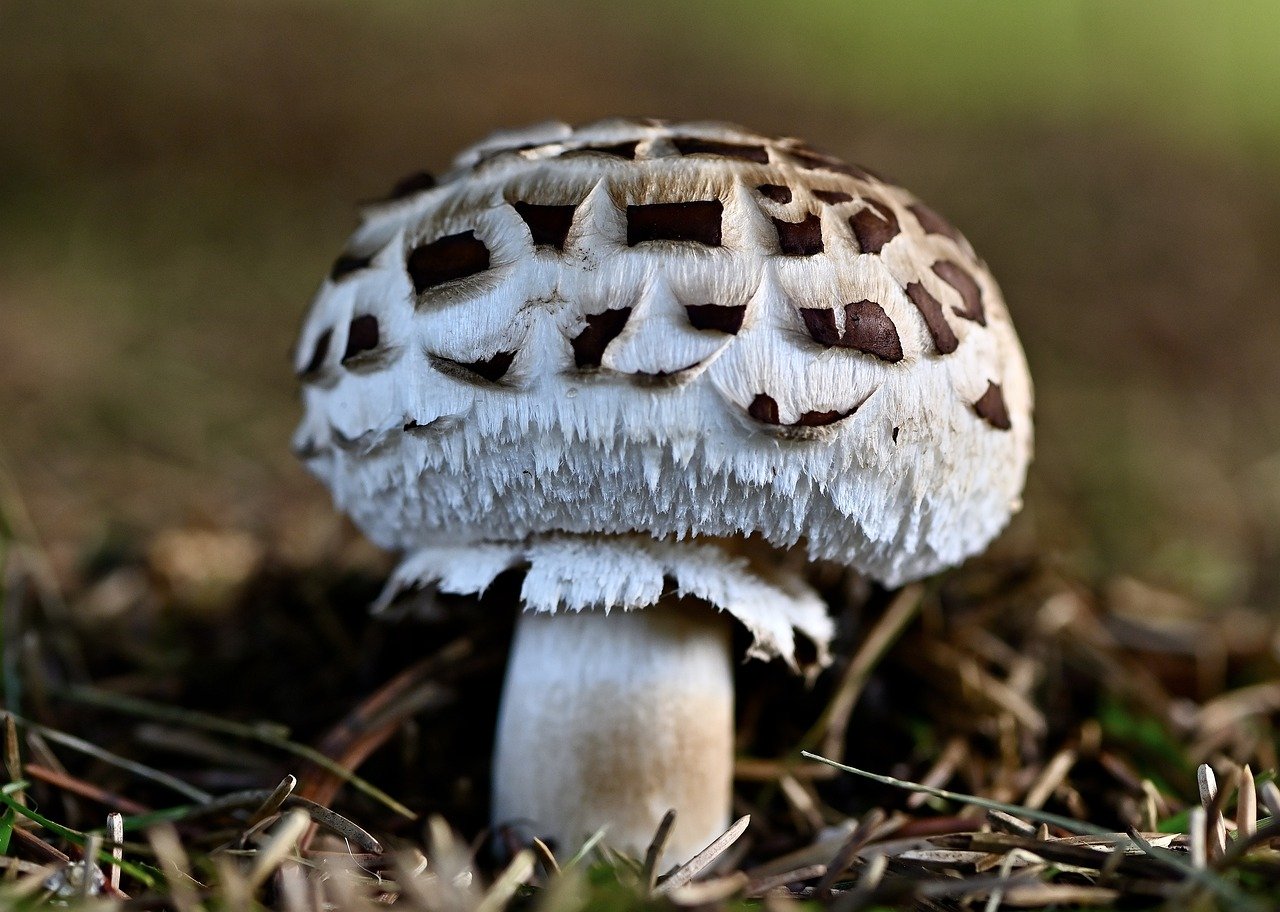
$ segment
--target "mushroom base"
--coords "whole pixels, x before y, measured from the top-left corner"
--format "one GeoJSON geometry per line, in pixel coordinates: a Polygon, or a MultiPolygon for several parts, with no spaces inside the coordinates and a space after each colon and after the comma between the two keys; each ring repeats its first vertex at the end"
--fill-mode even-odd
{"type": "Polygon", "coordinates": [[[720,834],[728,824],[732,783],[733,684],[729,619],[705,605],[684,598],[633,611],[585,611],[552,615],[524,611],[519,619],[504,686],[494,757],[493,814],[495,825],[549,841],[559,856],[570,856],[595,832],[604,828],[606,844],[641,859],[666,811],[674,808],[678,814],[661,866],[684,862],[720,834]]]}

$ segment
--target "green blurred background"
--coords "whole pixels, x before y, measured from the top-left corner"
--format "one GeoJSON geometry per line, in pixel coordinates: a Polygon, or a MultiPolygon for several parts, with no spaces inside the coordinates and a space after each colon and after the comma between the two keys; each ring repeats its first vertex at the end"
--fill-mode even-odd
{"type": "Polygon", "coordinates": [[[961,226],[1002,282],[1037,378],[1038,455],[1024,513],[1003,547],[1042,547],[1087,575],[1134,574],[1217,604],[1280,600],[1280,4],[1270,0],[1092,0],[587,2],[351,0],[0,0],[0,462],[65,573],[106,541],[141,540],[174,525],[213,525],[284,543],[338,528],[324,492],[295,465],[286,447],[298,406],[286,355],[307,301],[353,224],[355,201],[379,195],[406,171],[445,168],[453,151],[494,128],[553,118],[581,121],[617,114],[726,119],[792,135],[893,176],[961,226]]]}

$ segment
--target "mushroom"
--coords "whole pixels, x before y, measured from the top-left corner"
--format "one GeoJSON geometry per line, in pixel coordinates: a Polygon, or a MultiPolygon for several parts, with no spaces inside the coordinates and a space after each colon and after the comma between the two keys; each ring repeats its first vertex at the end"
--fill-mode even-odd
{"type": "Polygon", "coordinates": [[[731,621],[751,634],[750,655],[811,673],[828,662],[833,620],[806,577],[812,561],[834,562],[892,586],[950,567],[984,548],[1017,509],[1031,450],[1031,385],[1022,351],[995,281],[961,234],[904,189],[789,139],[773,139],[724,124],[606,121],[578,128],[556,123],[496,135],[463,152],[438,183],[418,177],[368,209],[305,320],[297,355],[306,408],[294,447],[369,539],[405,555],[378,603],[385,607],[408,588],[477,595],[506,570],[523,569],[519,616],[505,683],[494,757],[493,820],[571,852],[600,828],[619,850],[641,854],[668,808],[678,811],[663,863],[685,860],[718,835],[728,821],[732,768],[733,702],[731,621]]]}

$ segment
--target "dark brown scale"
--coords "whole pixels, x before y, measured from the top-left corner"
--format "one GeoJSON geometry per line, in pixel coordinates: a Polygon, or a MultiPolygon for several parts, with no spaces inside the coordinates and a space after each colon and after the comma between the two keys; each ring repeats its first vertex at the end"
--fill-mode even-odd
{"type": "Polygon", "coordinates": [[[301,374],[308,375],[318,372],[328,352],[332,337],[332,329],[325,329],[316,339],[311,355],[301,374]]]}
{"type": "Polygon", "coordinates": [[[809,214],[802,222],[793,223],[774,218],[772,221],[776,230],[781,251],[785,256],[811,256],[822,253],[824,249],[822,237],[821,218],[815,214],[809,214]]]}
{"type": "Polygon", "coordinates": [[[415,291],[419,293],[447,282],[459,280],[487,270],[490,265],[490,254],[486,245],[471,230],[440,238],[432,242],[415,247],[408,256],[406,266],[414,285],[415,291]]]}
{"type": "Polygon", "coordinates": [[[425,190],[431,189],[436,186],[436,181],[433,175],[425,171],[420,170],[406,176],[397,181],[385,199],[391,201],[401,199],[425,190]]]}
{"type": "Polygon", "coordinates": [[[790,154],[802,168],[814,170],[824,170],[846,174],[865,180],[883,180],[878,175],[868,170],[855,165],[851,165],[835,157],[806,148],[801,147],[788,150],[790,154]]]}
{"type": "Polygon", "coordinates": [[[342,360],[344,364],[360,354],[377,348],[380,338],[378,319],[369,313],[352,319],[349,325],[347,341],[342,360]]]}
{"type": "Polygon", "coordinates": [[[676,241],[697,243],[718,248],[721,243],[721,221],[723,206],[719,200],[627,205],[627,242],[629,246],[652,241],[676,241]]]}
{"type": "Polygon", "coordinates": [[[815,427],[830,425],[848,416],[850,413],[834,410],[829,411],[808,411],[803,413],[795,423],[796,426],[815,427]]]}
{"type": "Polygon", "coordinates": [[[810,335],[816,342],[825,346],[847,348],[863,352],[892,363],[903,359],[903,351],[896,327],[880,305],[867,299],[845,305],[845,328],[842,334],[837,328],[834,309],[824,308],[802,308],[801,314],[810,335]]]}
{"type": "Polygon", "coordinates": [[[950,238],[958,244],[963,242],[963,237],[957,229],[947,220],[935,211],[922,203],[917,202],[908,207],[909,211],[915,216],[921,227],[927,233],[945,236],[950,238]]]}
{"type": "Polygon", "coordinates": [[[331,280],[336,282],[350,274],[367,268],[371,265],[372,256],[358,256],[344,253],[336,259],[331,269],[329,276],[331,280]]]}
{"type": "Polygon", "coordinates": [[[852,201],[852,195],[846,192],[834,190],[812,190],[812,195],[821,202],[829,204],[838,204],[852,201]]]}
{"type": "Polygon", "coordinates": [[[748,408],[748,414],[754,419],[763,423],[773,425],[780,425],[778,406],[776,400],[766,394],[759,394],[753,399],[748,408]]]}
{"type": "Polygon", "coordinates": [[[841,336],[836,323],[835,311],[830,308],[801,308],[800,312],[809,334],[814,341],[826,347],[838,347],[841,343],[841,336]]]}
{"type": "Polygon", "coordinates": [[[902,360],[903,352],[899,336],[894,323],[878,303],[867,300],[862,300],[845,305],[845,327],[843,345],[864,352],[891,363],[902,360]]]}
{"type": "Polygon", "coordinates": [[[979,399],[974,403],[973,407],[978,416],[994,428],[1006,431],[1011,429],[1011,421],[1000,385],[993,382],[989,382],[987,389],[979,399]]]}
{"type": "Polygon", "coordinates": [[[518,201],[511,204],[529,228],[535,246],[548,246],[563,251],[576,209],[575,205],[541,205],[518,201]]]}
{"type": "Polygon", "coordinates": [[[879,254],[885,245],[901,232],[896,215],[888,206],[868,199],[864,208],[849,218],[849,223],[853,231],[861,252],[871,254],[879,254]]]}
{"type": "Polygon", "coordinates": [[[964,304],[963,309],[956,308],[955,312],[961,317],[986,326],[985,312],[980,285],[969,272],[954,262],[944,260],[935,262],[931,267],[933,272],[959,292],[964,304]]]}
{"type": "Polygon", "coordinates": [[[767,149],[763,146],[742,144],[691,137],[672,137],[671,142],[682,155],[703,154],[719,156],[764,164],[768,164],[769,160],[767,149]]]}
{"type": "Polygon", "coordinates": [[[631,308],[622,308],[585,316],[586,326],[571,342],[576,366],[580,369],[588,369],[600,367],[604,353],[608,346],[624,329],[631,313],[631,308]]]}
{"type": "Polygon", "coordinates": [[[746,305],[727,305],[705,304],[703,305],[689,305],[685,308],[691,327],[700,330],[712,330],[735,335],[741,328],[746,314],[746,305]]]}
{"type": "Polygon", "coordinates": [[[762,184],[755,189],[763,196],[775,202],[783,204],[791,202],[793,197],[792,190],[787,186],[771,184],[762,184]]]}
{"type": "Polygon", "coordinates": [[[472,362],[456,362],[457,366],[478,376],[492,383],[496,383],[502,379],[508,371],[516,354],[516,351],[499,351],[489,358],[472,362]]]}
{"type": "Polygon", "coordinates": [[[906,293],[921,315],[938,354],[944,355],[955,351],[958,345],[958,340],[946,319],[941,305],[921,283],[909,283],[905,288],[906,293]]]}
{"type": "Polygon", "coordinates": [[[561,157],[572,157],[580,155],[593,153],[628,160],[635,160],[638,140],[606,145],[585,146],[575,149],[567,150],[561,153],[561,157]]]}
{"type": "MultiPolygon", "coordinates": [[[[782,426],[776,400],[766,394],[759,394],[752,401],[748,408],[748,415],[761,423],[775,426],[782,426]]],[[[823,411],[813,410],[802,413],[792,427],[818,427],[832,424],[847,417],[854,411],[823,411]]]]}

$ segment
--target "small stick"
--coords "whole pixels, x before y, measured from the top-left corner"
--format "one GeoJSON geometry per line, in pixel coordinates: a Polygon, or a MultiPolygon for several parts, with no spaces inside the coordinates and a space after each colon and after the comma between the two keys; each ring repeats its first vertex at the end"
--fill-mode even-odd
{"type": "Polygon", "coordinates": [[[112,890],[119,890],[121,878],[121,870],[119,864],[123,857],[123,818],[119,812],[112,812],[108,814],[106,827],[107,837],[111,845],[111,854],[115,862],[109,867],[108,878],[112,890]]]}

